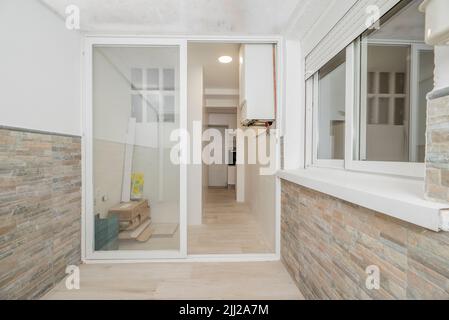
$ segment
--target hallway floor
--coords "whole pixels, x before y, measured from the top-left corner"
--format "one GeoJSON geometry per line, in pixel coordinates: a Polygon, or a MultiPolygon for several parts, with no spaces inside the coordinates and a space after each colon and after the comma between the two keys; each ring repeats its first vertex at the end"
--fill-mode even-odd
{"type": "Polygon", "coordinates": [[[135,299],[139,300],[166,299],[170,300],[185,299],[199,300],[204,299],[218,300],[222,299],[253,300],[301,300],[303,297],[284,267],[281,262],[253,262],[249,263],[163,263],[141,264],[100,264],[82,265],[80,271],[80,290],[66,290],[65,279],[43,298],[47,300],[73,300],[84,299],[88,300],[99,299],[103,300],[116,299],[135,299]]]}
{"type": "Polygon", "coordinates": [[[250,254],[273,253],[274,251],[265,239],[262,231],[247,205],[243,204],[237,203],[235,199],[235,190],[229,189],[208,189],[205,195],[204,204],[203,225],[197,226],[189,226],[188,233],[188,252],[190,255],[207,254],[250,254]]]}

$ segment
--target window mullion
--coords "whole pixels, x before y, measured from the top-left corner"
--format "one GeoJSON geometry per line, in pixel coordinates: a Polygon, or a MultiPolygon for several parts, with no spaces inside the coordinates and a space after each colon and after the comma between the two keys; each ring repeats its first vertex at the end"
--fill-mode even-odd
{"type": "Polygon", "coordinates": [[[313,149],[312,156],[313,164],[316,164],[318,160],[318,151],[319,135],[318,137],[319,131],[318,111],[319,103],[319,81],[318,73],[316,73],[313,77],[313,92],[312,115],[312,141],[313,149]]]}
{"type": "Polygon", "coordinates": [[[355,96],[355,44],[354,42],[348,46],[346,50],[346,64],[345,107],[345,150],[344,154],[345,164],[345,168],[348,169],[350,168],[353,158],[354,142],[353,144],[354,128],[354,118],[355,96]]]}

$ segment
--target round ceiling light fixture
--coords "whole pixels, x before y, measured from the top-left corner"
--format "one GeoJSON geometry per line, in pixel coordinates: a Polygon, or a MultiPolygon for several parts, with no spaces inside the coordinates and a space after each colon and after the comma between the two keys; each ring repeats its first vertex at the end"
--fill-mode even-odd
{"type": "Polygon", "coordinates": [[[233,60],[234,59],[230,56],[222,56],[218,58],[218,60],[220,63],[227,64],[232,62],[233,60]]]}

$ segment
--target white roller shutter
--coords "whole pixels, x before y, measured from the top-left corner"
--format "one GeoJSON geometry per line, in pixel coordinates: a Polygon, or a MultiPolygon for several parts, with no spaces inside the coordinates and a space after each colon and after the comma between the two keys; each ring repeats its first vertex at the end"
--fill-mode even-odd
{"type": "Polygon", "coordinates": [[[369,14],[366,9],[370,6],[377,6],[381,17],[401,1],[399,0],[358,0],[353,6],[319,43],[310,53],[306,58],[306,79],[319,70],[319,69],[353,41],[367,29],[366,22],[369,18],[369,14]]]}

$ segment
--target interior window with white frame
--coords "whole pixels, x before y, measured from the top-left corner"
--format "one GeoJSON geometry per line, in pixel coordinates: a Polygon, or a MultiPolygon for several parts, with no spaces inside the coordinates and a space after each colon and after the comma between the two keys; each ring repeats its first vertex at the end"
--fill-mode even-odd
{"type": "Polygon", "coordinates": [[[423,166],[416,165],[424,162],[426,138],[426,111],[427,103],[426,96],[433,88],[434,53],[433,48],[424,44],[425,18],[418,8],[420,1],[405,1],[398,7],[383,18],[379,29],[369,30],[365,32],[357,43],[360,55],[356,69],[360,74],[356,78],[359,82],[359,98],[356,102],[355,114],[359,116],[358,121],[358,131],[356,135],[354,166],[363,162],[367,164],[371,163],[371,167],[379,170],[383,167],[388,169],[386,173],[394,173],[417,176],[424,174],[423,166]]]}
{"type": "Polygon", "coordinates": [[[131,68],[131,116],[136,119],[136,123],[153,123],[158,122],[175,123],[175,71],[173,68],[131,68]]]}
{"type": "Polygon", "coordinates": [[[380,19],[379,28],[368,30],[326,64],[306,82],[306,109],[314,111],[306,111],[308,137],[312,137],[312,141],[307,142],[311,152],[306,161],[308,165],[345,168],[349,170],[423,178],[425,173],[424,165],[426,138],[426,121],[427,95],[433,88],[434,53],[432,47],[425,45],[424,39],[425,29],[425,16],[418,10],[420,0],[404,0],[380,19]]]}
{"type": "Polygon", "coordinates": [[[319,70],[314,76],[316,91],[314,106],[314,156],[316,164],[323,163],[332,163],[337,166],[340,161],[344,161],[345,145],[345,107],[346,103],[345,93],[346,71],[346,50],[343,50],[319,70]]]}

